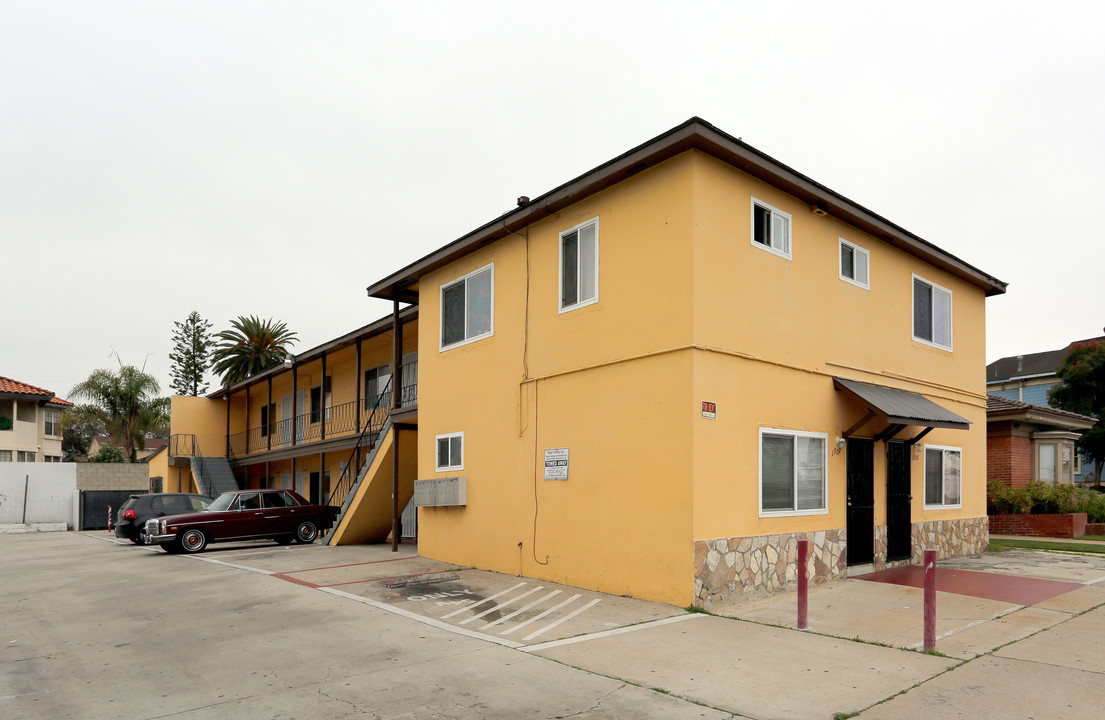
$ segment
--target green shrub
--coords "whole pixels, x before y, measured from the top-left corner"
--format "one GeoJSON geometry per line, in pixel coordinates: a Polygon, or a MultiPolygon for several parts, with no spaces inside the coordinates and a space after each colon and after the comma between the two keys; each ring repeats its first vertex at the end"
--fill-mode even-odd
{"type": "Polygon", "coordinates": [[[995,514],[1047,514],[1077,512],[1086,512],[1090,522],[1105,522],[1105,495],[1085,490],[1069,484],[1059,484],[1055,485],[1039,482],[1033,482],[1021,488],[1011,488],[996,480],[991,480],[987,482],[988,509],[995,514]]]}

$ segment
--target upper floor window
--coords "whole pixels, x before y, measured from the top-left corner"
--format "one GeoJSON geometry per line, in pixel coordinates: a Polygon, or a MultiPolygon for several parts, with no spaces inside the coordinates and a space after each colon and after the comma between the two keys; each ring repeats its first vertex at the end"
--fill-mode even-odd
{"type": "Polygon", "coordinates": [[[459,432],[436,436],[436,471],[463,470],[463,454],[464,432],[459,432]]]}
{"type": "Polygon", "coordinates": [[[914,339],[946,349],[952,350],[952,292],[918,276],[913,275],[913,335],[914,339]]]}
{"type": "Polygon", "coordinates": [[[598,301],[598,262],[599,220],[595,217],[560,234],[560,311],[563,312],[594,303],[598,301]]]}
{"type": "Polygon", "coordinates": [[[760,432],[760,489],[761,515],[787,515],[818,514],[826,512],[826,462],[827,438],[826,434],[763,428],[760,432]]]}
{"type": "Polygon", "coordinates": [[[961,507],[961,468],[962,464],[960,448],[926,445],[924,466],[925,478],[925,490],[924,503],[926,507],[961,507]]]}
{"type": "Polygon", "coordinates": [[[46,409],[44,414],[45,418],[44,423],[44,434],[50,436],[57,436],[61,435],[61,431],[59,425],[61,411],[54,409],[46,409]]]}
{"type": "Polygon", "coordinates": [[[446,349],[493,335],[493,276],[494,266],[491,264],[454,281],[441,286],[441,350],[446,349]]]}
{"type": "Polygon", "coordinates": [[[839,263],[839,274],[841,279],[866,289],[870,289],[869,278],[869,252],[855,244],[840,238],[839,243],[840,254],[839,263]]]}
{"type": "Polygon", "coordinates": [[[788,259],[791,259],[791,215],[780,210],[754,197],[752,197],[752,232],[751,239],[752,243],[788,259]]]}

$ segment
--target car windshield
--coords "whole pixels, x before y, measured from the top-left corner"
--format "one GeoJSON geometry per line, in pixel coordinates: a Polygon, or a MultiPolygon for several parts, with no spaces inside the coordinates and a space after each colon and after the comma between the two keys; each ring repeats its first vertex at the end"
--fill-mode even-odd
{"type": "Polygon", "coordinates": [[[211,503],[206,509],[208,511],[224,511],[229,508],[235,499],[236,493],[232,492],[228,492],[222,494],[211,503]]]}

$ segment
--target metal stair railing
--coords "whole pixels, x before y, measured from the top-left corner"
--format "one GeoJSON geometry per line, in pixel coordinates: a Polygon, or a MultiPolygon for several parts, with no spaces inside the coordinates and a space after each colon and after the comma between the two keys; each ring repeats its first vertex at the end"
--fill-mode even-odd
{"type": "Polygon", "coordinates": [[[368,416],[368,421],[360,434],[343,471],[327,501],[329,505],[344,506],[344,500],[335,503],[335,498],[342,499],[354,488],[361,474],[362,468],[356,464],[358,453],[362,447],[372,448],[379,439],[379,435],[386,424],[388,419],[388,410],[386,405],[381,405],[386,401],[390,406],[391,396],[391,378],[377,397],[374,405],[368,416]]]}

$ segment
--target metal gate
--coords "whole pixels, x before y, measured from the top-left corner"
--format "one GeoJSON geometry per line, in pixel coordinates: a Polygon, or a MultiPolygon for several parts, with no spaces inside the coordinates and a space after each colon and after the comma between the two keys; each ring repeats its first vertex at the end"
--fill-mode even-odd
{"type": "Polygon", "coordinates": [[[134,490],[81,490],[80,495],[80,530],[95,530],[108,529],[108,506],[112,508],[112,523],[114,524],[119,508],[131,495],[143,492],[134,490]]]}

